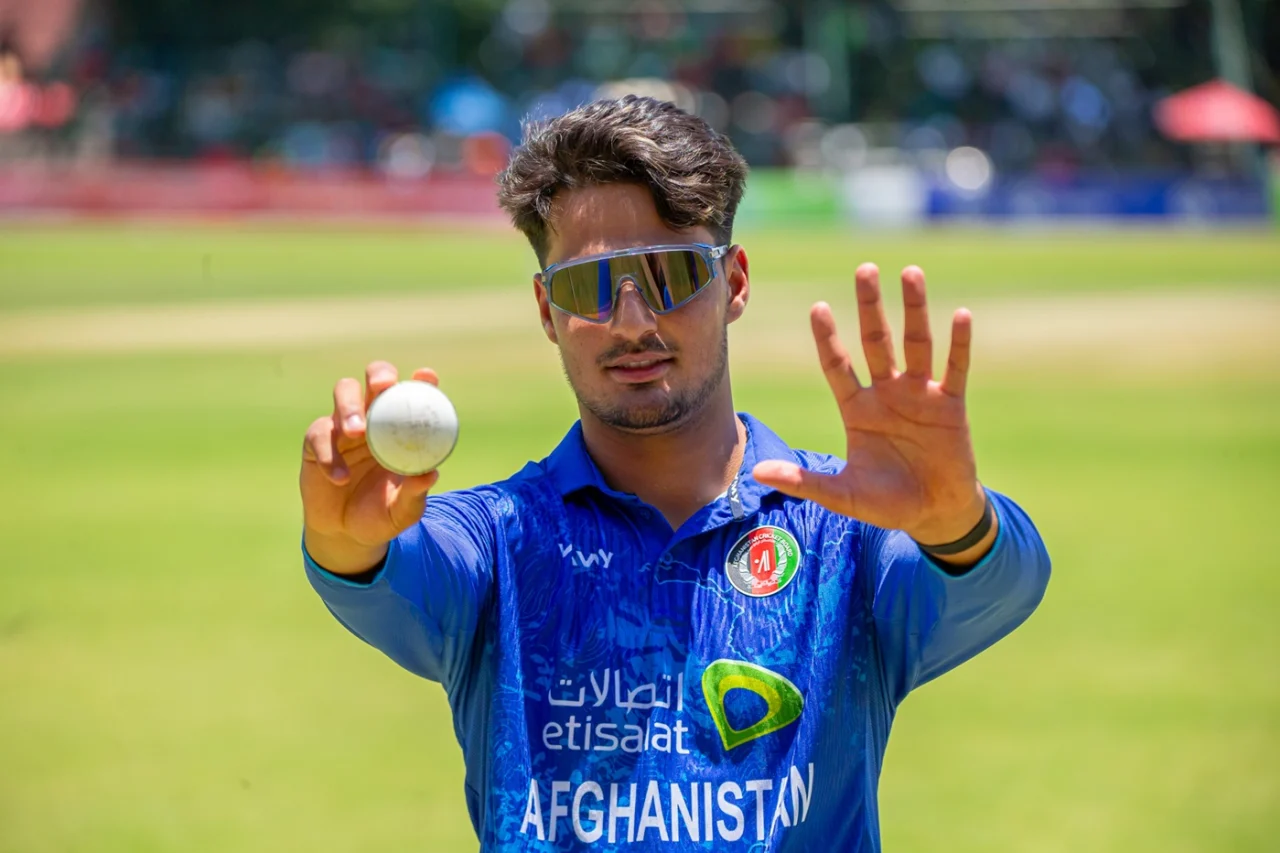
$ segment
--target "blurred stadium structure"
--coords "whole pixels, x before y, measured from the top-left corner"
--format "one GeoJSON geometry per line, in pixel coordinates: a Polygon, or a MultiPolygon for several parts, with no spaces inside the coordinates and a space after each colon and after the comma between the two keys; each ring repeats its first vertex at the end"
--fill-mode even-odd
{"type": "Polygon", "coordinates": [[[549,117],[604,93],[643,92],[674,100],[728,133],[755,168],[743,219],[800,222],[841,219],[900,224],[945,217],[1171,217],[1195,220],[1266,218],[1277,168],[1252,141],[1179,143],[1162,136],[1153,118],[1158,102],[1175,92],[1218,78],[1260,95],[1263,114],[1280,100],[1280,4],[1271,0],[563,0],[284,0],[267,4],[193,0],[0,0],[0,211],[301,212],[494,215],[490,177],[500,168],[524,118],[549,117]]]}

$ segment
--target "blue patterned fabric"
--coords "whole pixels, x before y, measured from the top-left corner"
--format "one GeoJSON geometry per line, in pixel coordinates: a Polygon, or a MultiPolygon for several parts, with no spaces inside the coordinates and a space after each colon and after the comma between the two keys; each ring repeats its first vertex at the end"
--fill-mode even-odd
{"type": "Polygon", "coordinates": [[[410,671],[444,685],[453,712],[455,733],[466,759],[466,802],[483,850],[880,850],[876,785],[895,709],[909,691],[982,651],[1025,620],[1044,595],[1050,572],[1048,554],[1031,521],[1011,500],[990,491],[1001,527],[993,550],[969,572],[955,577],[940,571],[903,532],[875,528],[761,486],[748,474],[758,460],[784,459],[828,473],[844,464],[834,457],[791,449],[759,421],[741,414],[749,435],[738,489],[705,507],[675,532],[650,505],[609,488],[590,459],[578,423],[550,456],[501,483],[430,497],[422,521],[392,542],[384,568],[369,584],[354,584],[304,559],[309,580],[341,624],[410,671]],[[731,552],[751,555],[751,573],[777,566],[794,569],[774,593],[755,597],[731,583],[726,565],[731,552]],[[780,549],[757,561],[761,527],[782,529],[800,546],[792,564],[780,549]]]}

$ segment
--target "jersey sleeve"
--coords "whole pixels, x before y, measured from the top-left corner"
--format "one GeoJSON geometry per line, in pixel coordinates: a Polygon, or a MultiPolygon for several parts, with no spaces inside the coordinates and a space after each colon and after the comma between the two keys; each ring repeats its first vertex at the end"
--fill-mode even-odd
{"type": "Polygon", "coordinates": [[[967,572],[951,576],[929,559],[906,533],[865,526],[863,530],[863,564],[874,569],[873,611],[887,687],[896,706],[911,690],[952,669],[995,643],[1025,621],[1044,596],[1050,574],[1050,561],[1044,543],[1027,515],[1011,499],[987,490],[1000,523],[997,538],[988,554],[967,572]]]}
{"type": "Polygon", "coordinates": [[[422,520],[391,542],[383,567],[369,582],[359,583],[324,570],[303,550],[306,575],[326,606],[343,626],[409,671],[442,684],[450,693],[465,671],[493,577],[495,557],[495,523],[483,492],[469,489],[429,498],[422,520]]]}

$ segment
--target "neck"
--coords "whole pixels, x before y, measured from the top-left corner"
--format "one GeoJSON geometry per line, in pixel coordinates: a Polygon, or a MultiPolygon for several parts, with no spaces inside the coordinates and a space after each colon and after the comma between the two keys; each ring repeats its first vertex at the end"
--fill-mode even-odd
{"type": "Polygon", "coordinates": [[[615,490],[635,495],[661,512],[674,531],[702,508],[724,493],[740,469],[746,443],[746,429],[736,416],[726,380],[719,392],[700,410],[672,429],[654,434],[621,430],[606,424],[584,410],[581,414],[584,440],[588,451],[609,486],[615,490]]]}

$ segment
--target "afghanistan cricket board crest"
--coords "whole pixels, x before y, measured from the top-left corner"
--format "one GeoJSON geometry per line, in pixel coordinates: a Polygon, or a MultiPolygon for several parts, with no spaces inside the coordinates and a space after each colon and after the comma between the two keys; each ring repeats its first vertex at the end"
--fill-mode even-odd
{"type": "Polygon", "coordinates": [[[750,531],[738,540],[729,553],[726,562],[726,573],[730,582],[739,592],[752,597],[766,597],[779,592],[792,581],[801,563],[801,550],[794,536],[782,528],[771,526],[761,526],[750,531]]]}

